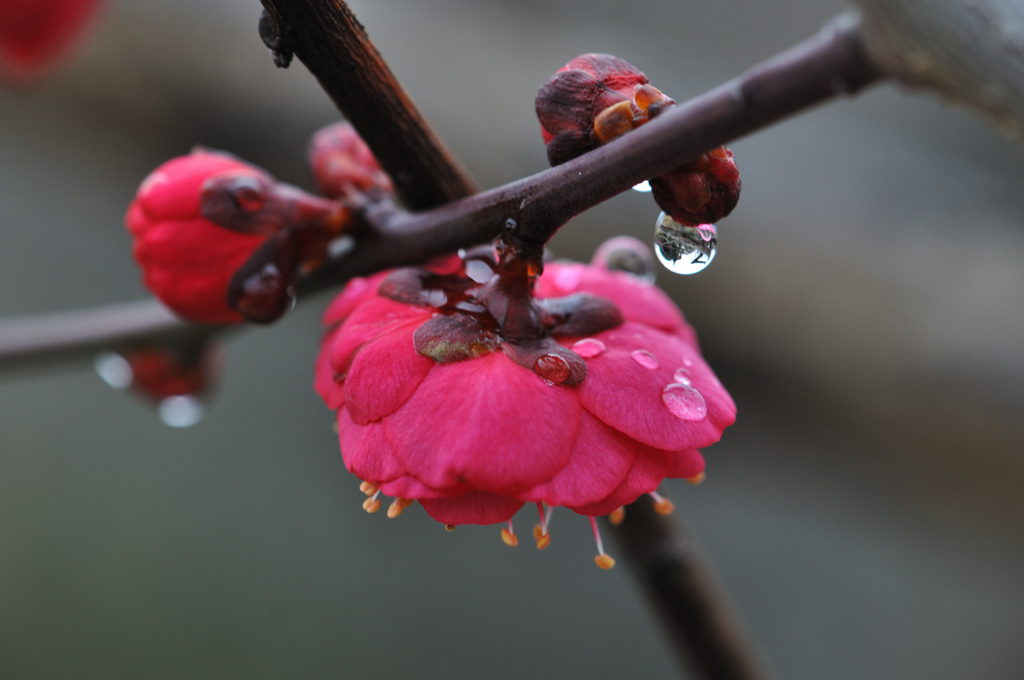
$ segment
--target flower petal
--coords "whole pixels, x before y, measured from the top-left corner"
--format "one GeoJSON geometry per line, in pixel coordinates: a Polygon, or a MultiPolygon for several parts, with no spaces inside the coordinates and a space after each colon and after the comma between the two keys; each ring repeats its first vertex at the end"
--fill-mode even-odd
{"type": "Polygon", "coordinates": [[[580,425],[581,410],[576,390],[549,385],[532,372],[513,363],[501,352],[463,362],[435,366],[401,409],[384,418],[385,429],[402,464],[413,474],[431,486],[444,488],[463,480],[478,489],[507,494],[521,492],[554,477],[565,465],[580,425]]]}
{"type": "Polygon", "coordinates": [[[702,447],[718,441],[724,428],[735,421],[735,405],[696,349],[675,336],[637,324],[627,323],[620,327],[595,336],[607,346],[607,351],[587,360],[588,378],[579,389],[582,406],[607,424],[645,444],[668,451],[702,447]],[[707,414],[692,420],[685,420],[673,414],[662,400],[662,393],[668,385],[678,383],[677,371],[685,368],[693,387],[702,396],[707,408],[707,414]]]}
{"type": "Polygon", "coordinates": [[[479,524],[484,525],[507,521],[522,507],[524,502],[496,494],[479,491],[471,491],[463,495],[451,498],[424,499],[420,501],[427,513],[434,519],[447,525],[470,524],[479,524]]]}
{"type": "Polygon", "coordinates": [[[382,279],[386,276],[387,272],[383,272],[370,277],[359,277],[351,279],[346,285],[341,294],[332,301],[324,313],[322,319],[323,324],[329,326],[337,324],[344,320],[359,305],[376,293],[382,279]]]}
{"type": "Polygon", "coordinates": [[[605,498],[596,502],[577,506],[567,506],[573,511],[583,515],[598,516],[607,514],[619,507],[633,503],[640,495],[655,491],[672,467],[671,458],[665,455],[665,451],[657,451],[648,447],[639,447],[635,460],[624,480],[605,498]]]}
{"type": "Polygon", "coordinates": [[[603,423],[596,417],[583,410],[580,429],[566,465],[553,479],[515,496],[522,500],[532,502],[542,501],[552,506],[567,505],[582,505],[603,499],[616,489],[629,472],[636,456],[637,443],[625,435],[603,423]]]}
{"type": "Polygon", "coordinates": [[[434,361],[417,353],[413,345],[413,334],[421,322],[417,319],[393,327],[362,346],[352,359],[344,385],[345,400],[350,416],[355,423],[362,425],[378,420],[398,409],[413,393],[434,365],[434,361]]]}
{"type": "Polygon", "coordinates": [[[353,311],[341,326],[332,346],[328,349],[326,344],[321,351],[330,351],[330,365],[336,373],[343,375],[347,374],[355,352],[368,342],[393,329],[400,324],[415,320],[424,321],[431,317],[431,311],[421,308],[408,306],[382,298],[372,297],[353,311]]]}
{"type": "Polygon", "coordinates": [[[472,490],[467,484],[458,484],[452,487],[441,489],[428,486],[412,475],[406,474],[393,480],[380,483],[379,487],[383,493],[389,496],[419,500],[461,496],[472,490]]]}
{"type": "Polygon", "coordinates": [[[343,382],[335,379],[336,374],[330,362],[331,353],[328,349],[333,346],[340,329],[336,327],[331,329],[325,334],[321,344],[322,349],[315,360],[314,379],[314,389],[323,399],[329,409],[336,410],[344,404],[344,395],[343,382]]]}
{"type": "Polygon", "coordinates": [[[576,263],[548,263],[537,283],[535,293],[538,298],[560,297],[582,292],[586,292],[611,301],[618,307],[627,321],[641,323],[670,332],[674,332],[689,328],[677,306],[658,288],[647,284],[624,272],[612,271],[576,263]]]}
{"type": "Polygon", "coordinates": [[[372,423],[368,425],[357,425],[350,418],[346,408],[341,408],[338,413],[339,438],[343,460],[348,470],[362,480],[379,484],[406,475],[407,471],[398,461],[380,423],[372,423]]]}

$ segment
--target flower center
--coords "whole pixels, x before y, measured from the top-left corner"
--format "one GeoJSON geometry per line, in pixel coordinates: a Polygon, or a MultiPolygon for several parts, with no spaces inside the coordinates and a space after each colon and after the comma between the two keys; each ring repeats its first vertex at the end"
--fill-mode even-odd
{"type": "Polygon", "coordinates": [[[522,259],[500,241],[497,249],[481,247],[465,253],[437,271],[420,268],[398,269],[384,280],[378,291],[380,295],[402,303],[435,308],[435,315],[419,327],[413,336],[417,352],[440,363],[451,363],[481,357],[500,348],[512,361],[533,371],[550,384],[569,386],[580,385],[586,379],[586,364],[579,354],[559,344],[553,336],[582,336],[591,335],[620,325],[624,320],[618,308],[606,299],[583,293],[560,298],[536,299],[533,290],[543,264],[522,259]]]}

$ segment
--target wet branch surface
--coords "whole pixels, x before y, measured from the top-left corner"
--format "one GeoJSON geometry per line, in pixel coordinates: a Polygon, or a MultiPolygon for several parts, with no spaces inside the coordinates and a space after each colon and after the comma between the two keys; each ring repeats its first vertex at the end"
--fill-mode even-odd
{"type": "MultiPolygon", "coordinates": [[[[473,185],[428,127],[345,4],[337,0],[262,0],[268,16],[260,24],[264,40],[275,46],[275,60],[284,64],[292,51],[309,68],[390,173],[405,204],[417,213],[383,209],[368,213],[369,229],[352,252],[303,282],[300,295],[332,288],[350,278],[396,266],[421,263],[429,258],[488,241],[506,229],[522,240],[544,244],[568,219],[644,180],[696,159],[700,154],[840,94],[850,94],[880,77],[863,56],[855,23],[843,17],[817,35],[723,85],[676,108],[623,137],[567,163],[487,192],[473,194],[473,185]]],[[[679,651],[701,678],[761,680],[770,677],[693,536],[656,514],[645,499],[629,507],[625,523],[614,531],[679,651]]],[[[178,321],[156,301],[140,302],[0,322],[0,368],[86,356],[100,349],[189,334],[219,332],[178,321]]]]}
{"type": "Polygon", "coordinates": [[[623,524],[610,528],[663,624],[681,661],[690,665],[697,678],[709,680],[768,680],[773,677],[693,534],[683,523],[657,514],[649,498],[643,497],[627,508],[623,524]]]}

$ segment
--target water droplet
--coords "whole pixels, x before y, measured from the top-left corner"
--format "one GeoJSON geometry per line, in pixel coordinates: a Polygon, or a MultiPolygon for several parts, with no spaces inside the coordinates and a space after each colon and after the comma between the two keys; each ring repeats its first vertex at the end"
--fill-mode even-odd
{"type": "Polygon", "coordinates": [[[673,380],[677,383],[689,386],[691,383],[691,379],[690,374],[688,370],[684,368],[679,368],[674,372],[673,380]]]}
{"type": "Polygon", "coordinates": [[[626,236],[620,236],[608,240],[599,247],[592,260],[592,264],[602,266],[611,271],[621,271],[631,274],[639,280],[647,284],[653,284],[656,277],[656,268],[654,255],[649,246],[635,238],[626,236]]]}
{"type": "Polygon", "coordinates": [[[647,193],[652,191],[649,181],[646,180],[642,182],[633,186],[632,189],[635,191],[643,193],[647,193]]]}
{"type": "Polygon", "coordinates": [[[583,358],[592,358],[600,355],[607,351],[606,345],[601,341],[595,338],[585,338],[574,343],[571,349],[583,358]]]}
{"type": "Polygon", "coordinates": [[[201,420],[205,410],[201,401],[196,397],[189,395],[180,395],[167,398],[161,401],[158,407],[158,414],[161,420],[168,426],[178,428],[184,428],[192,426],[201,420]]]}
{"type": "Polygon", "coordinates": [[[646,350],[636,350],[631,353],[631,358],[643,367],[653,370],[659,368],[660,363],[656,357],[650,352],[646,350]]]}
{"type": "Polygon", "coordinates": [[[687,275],[699,272],[708,266],[715,257],[717,245],[717,231],[713,224],[705,224],[692,227],[681,224],[663,212],[658,219],[655,235],[655,251],[658,258],[665,267],[674,273],[687,275]]]}
{"type": "Polygon", "coordinates": [[[134,374],[130,364],[125,358],[115,352],[104,352],[96,356],[94,363],[94,368],[97,373],[110,387],[120,390],[129,387],[133,382],[134,374]]]}
{"type": "Polygon", "coordinates": [[[570,367],[566,359],[555,354],[548,354],[537,359],[534,365],[534,372],[543,379],[552,384],[560,384],[569,378],[570,372],[570,367]]]}
{"type": "Polygon", "coordinates": [[[693,361],[692,360],[688,358],[684,358],[683,360],[684,366],[689,367],[693,365],[693,361]]]}
{"type": "Polygon", "coordinates": [[[707,414],[707,407],[703,396],[693,387],[685,384],[674,383],[665,387],[662,393],[662,400],[664,404],[673,415],[682,420],[691,422],[703,420],[707,414]]]}

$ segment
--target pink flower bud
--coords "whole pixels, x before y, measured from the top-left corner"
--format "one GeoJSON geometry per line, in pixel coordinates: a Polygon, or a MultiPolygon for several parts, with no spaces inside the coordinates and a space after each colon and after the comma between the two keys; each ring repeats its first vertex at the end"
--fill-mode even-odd
{"type": "Polygon", "coordinates": [[[225,154],[199,150],[168,162],[152,173],[143,183],[128,210],[126,225],[134,237],[134,255],[143,270],[145,285],[170,308],[187,319],[201,323],[224,324],[246,320],[258,323],[272,323],[292,305],[298,276],[313,270],[327,259],[329,242],[343,234],[351,221],[351,211],[341,203],[305,194],[296,188],[277,182],[268,173],[225,154]]]}
{"type": "MultiPolygon", "coordinates": [[[[649,84],[647,77],[628,62],[607,54],[585,54],[571,61],[540,89],[535,103],[550,164],[557,165],[590,151],[639,127],[674,105],[674,101],[649,84]]],[[[724,146],[713,150],[697,161],[650,180],[654,198],[660,207],[677,221],[690,226],[716,222],[730,213],[737,203],[741,184],[732,152],[724,146]]]]}
{"type": "Polygon", "coordinates": [[[242,316],[228,305],[227,290],[233,275],[268,238],[267,230],[242,231],[229,229],[208,219],[202,212],[204,187],[210,179],[230,177],[237,195],[239,209],[256,208],[265,193],[265,185],[274,181],[265,172],[227,155],[199,149],[187,156],[176,158],[160,166],[144,180],[127,212],[126,224],[134,239],[133,254],[143,271],[144,283],[160,300],[176,313],[195,322],[211,324],[228,324],[242,321],[242,316]]]}
{"type": "Polygon", "coordinates": [[[0,76],[13,83],[24,83],[38,78],[73,45],[92,19],[99,5],[99,0],[1,0],[0,5],[0,76]]]}
{"type": "Polygon", "coordinates": [[[584,54],[574,59],[556,73],[538,92],[535,104],[550,163],[557,165],[583,154],[639,126],[674,102],[649,84],[647,77],[628,62],[609,54],[584,54]]]}
{"type": "Polygon", "coordinates": [[[369,148],[349,122],[341,122],[321,128],[311,139],[308,152],[308,160],[321,194],[333,198],[340,198],[360,193],[374,192],[391,194],[393,190],[391,180],[380,167],[369,148]]]}
{"type": "Polygon", "coordinates": [[[740,177],[731,151],[723,145],[705,154],[696,162],[650,180],[653,196],[659,207],[682,224],[690,226],[713,223],[730,214],[738,202],[741,186],[740,177]]]}

